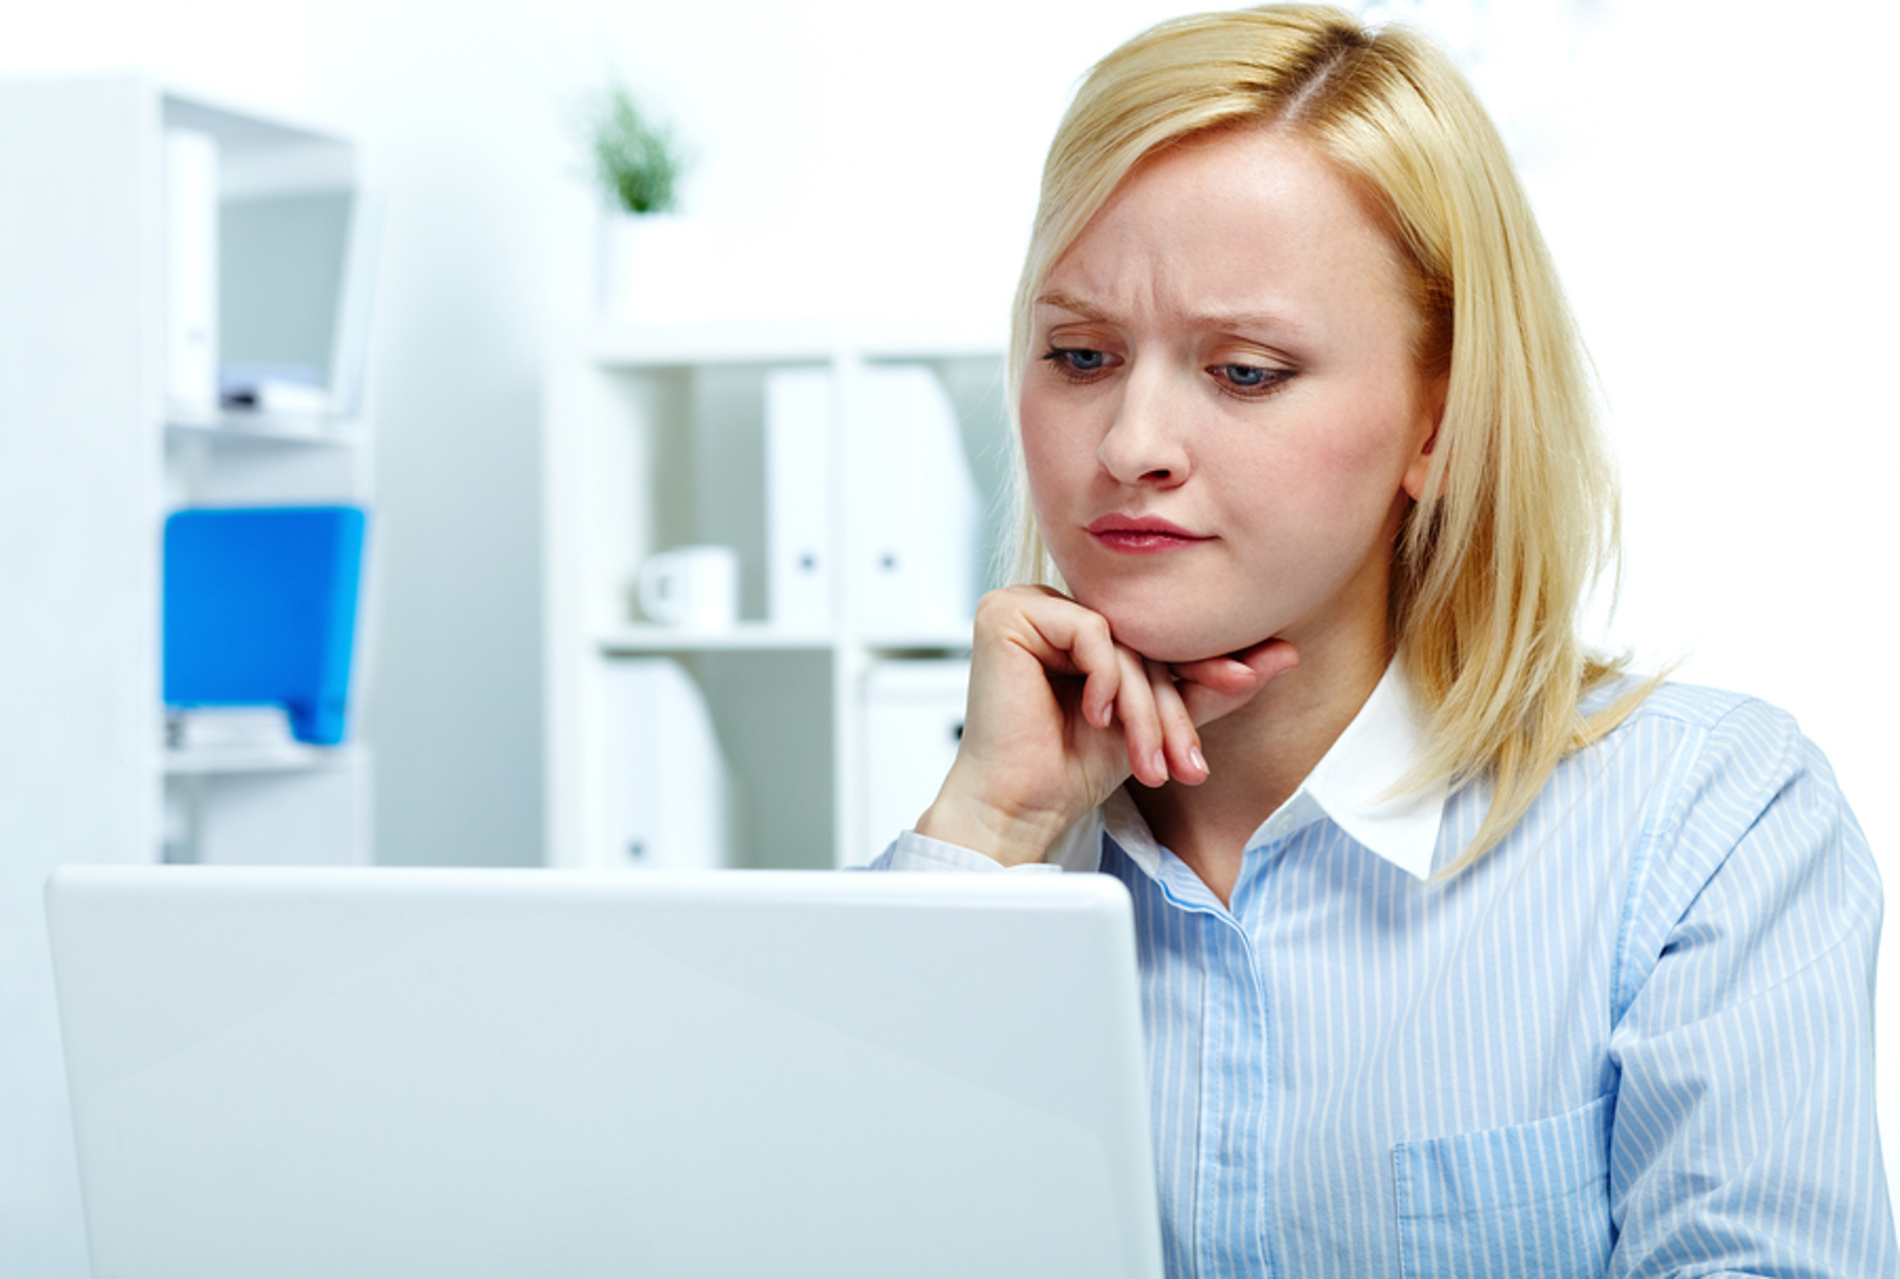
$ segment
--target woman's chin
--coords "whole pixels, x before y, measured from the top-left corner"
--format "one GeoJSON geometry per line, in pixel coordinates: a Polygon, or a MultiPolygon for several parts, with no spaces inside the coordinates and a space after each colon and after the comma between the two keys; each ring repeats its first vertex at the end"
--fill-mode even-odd
{"type": "Polygon", "coordinates": [[[1214,627],[1198,627],[1166,622],[1147,617],[1121,618],[1112,614],[1105,614],[1117,642],[1151,660],[1172,665],[1189,663],[1228,655],[1253,646],[1267,637],[1214,627]]]}

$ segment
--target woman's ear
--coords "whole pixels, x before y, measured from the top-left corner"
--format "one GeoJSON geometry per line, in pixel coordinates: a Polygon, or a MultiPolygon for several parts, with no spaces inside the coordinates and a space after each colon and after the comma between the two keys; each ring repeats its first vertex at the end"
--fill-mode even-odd
{"type": "Polygon", "coordinates": [[[1417,425],[1418,446],[1410,460],[1401,481],[1404,491],[1415,502],[1421,499],[1431,470],[1434,451],[1438,444],[1448,393],[1448,376],[1441,376],[1432,380],[1425,390],[1425,403],[1417,425]]]}

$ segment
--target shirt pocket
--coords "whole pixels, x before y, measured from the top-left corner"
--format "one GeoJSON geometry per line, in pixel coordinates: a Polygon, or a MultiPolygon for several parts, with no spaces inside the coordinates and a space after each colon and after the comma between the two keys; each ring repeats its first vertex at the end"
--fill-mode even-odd
{"type": "Polygon", "coordinates": [[[1608,1168],[1613,1097],[1607,1095],[1579,1109],[1552,1118],[1486,1132],[1401,1143],[1394,1147],[1396,1202],[1402,1272],[1407,1277],[1521,1275],[1560,1277],[1605,1274],[1614,1238],[1609,1205],[1608,1168]]]}

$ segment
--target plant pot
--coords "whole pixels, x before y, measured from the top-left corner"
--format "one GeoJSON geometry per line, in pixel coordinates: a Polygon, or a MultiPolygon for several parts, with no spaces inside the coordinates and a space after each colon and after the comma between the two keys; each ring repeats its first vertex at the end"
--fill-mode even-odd
{"type": "Polygon", "coordinates": [[[675,321],[707,318],[712,304],[706,271],[708,263],[705,228],[697,221],[670,213],[635,215],[606,210],[602,216],[598,255],[599,304],[605,316],[651,321],[675,321]]]}

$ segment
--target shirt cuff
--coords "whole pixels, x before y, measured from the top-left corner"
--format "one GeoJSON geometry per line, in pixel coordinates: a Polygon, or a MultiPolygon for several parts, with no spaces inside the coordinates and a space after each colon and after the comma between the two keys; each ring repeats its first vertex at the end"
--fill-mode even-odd
{"type": "Polygon", "coordinates": [[[982,873],[1003,871],[1039,873],[1061,873],[1061,866],[1040,862],[1006,867],[991,857],[971,849],[920,835],[908,829],[872,864],[874,869],[906,871],[959,872],[977,872],[982,873]]]}

